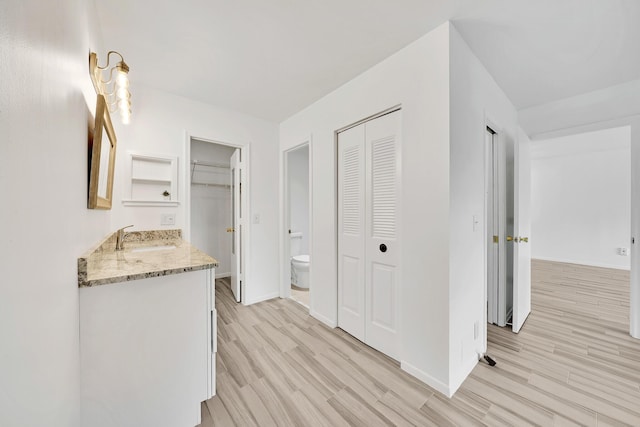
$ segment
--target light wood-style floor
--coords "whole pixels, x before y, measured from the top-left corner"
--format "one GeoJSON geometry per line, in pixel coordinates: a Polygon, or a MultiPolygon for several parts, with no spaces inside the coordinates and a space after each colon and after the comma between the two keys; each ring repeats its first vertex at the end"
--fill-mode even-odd
{"type": "Polygon", "coordinates": [[[291,299],[303,305],[308,309],[310,305],[310,298],[309,293],[310,293],[309,289],[305,289],[299,288],[293,285],[291,287],[291,299]]]}
{"type": "Polygon", "coordinates": [[[629,312],[629,272],[539,261],[532,264],[532,313],[519,334],[493,326],[489,327],[489,354],[499,362],[494,368],[480,362],[452,399],[444,397],[402,371],[397,363],[364,345],[339,329],[332,330],[310,317],[303,306],[293,301],[276,299],[246,307],[234,303],[227,286],[216,286],[218,318],[217,396],[202,404],[202,426],[363,426],[396,425],[404,426],[533,425],[640,426],[640,341],[628,336],[629,312]]]}

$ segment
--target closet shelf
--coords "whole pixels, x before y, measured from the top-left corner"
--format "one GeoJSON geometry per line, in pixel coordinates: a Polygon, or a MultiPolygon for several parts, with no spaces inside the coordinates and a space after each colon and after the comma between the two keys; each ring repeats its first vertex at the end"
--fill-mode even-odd
{"type": "Polygon", "coordinates": [[[135,177],[131,179],[132,182],[145,184],[144,183],[154,184],[161,183],[163,183],[169,184],[173,181],[170,179],[166,179],[146,178],[135,178],[135,177]]]}
{"type": "Polygon", "coordinates": [[[172,200],[146,200],[148,201],[142,200],[122,200],[122,204],[125,206],[178,206],[180,202],[172,200]]]}
{"type": "Polygon", "coordinates": [[[224,184],[212,183],[203,182],[191,181],[191,184],[194,185],[200,185],[210,187],[218,187],[230,189],[232,187],[228,184],[224,184]]]}

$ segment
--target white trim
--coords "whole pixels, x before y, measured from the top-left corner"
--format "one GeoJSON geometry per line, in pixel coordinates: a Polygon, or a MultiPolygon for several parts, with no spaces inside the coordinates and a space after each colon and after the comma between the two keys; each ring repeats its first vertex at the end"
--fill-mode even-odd
{"type": "Polygon", "coordinates": [[[310,133],[308,143],[309,167],[309,207],[308,253],[310,258],[309,269],[309,310],[314,307],[313,303],[315,300],[314,286],[312,286],[313,278],[314,259],[313,250],[313,229],[314,231],[313,223],[314,213],[313,206],[313,135],[310,133]]]}
{"type": "Polygon", "coordinates": [[[244,300],[243,299],[242,304],[246,306],[279,297],[279,293],[277,292],[271,292],[271,293],[260,296],[256,298],[254,298],[250,300],[244,300]]]}
{"type": "Polygon", "coordinates": [[[180,163],[182,164],[182,170],[181,174],[184,179],[180,180],[179,185],[182,186],[182,194],[184,194],[185,206],[184,233],[183,238],[190,242],[191,238],[191,196],[190,173],[191,151],[191,142],[193,139],[234,148],[241,150],[241,159],[244,166],[244,187],[243,196],[244,208],[247,218],[244,223],[244,231],[241,242],[243,261],[243,268],[241,292],[241,304],[248,305],[250,304],[245,302],[247,284],[250,280],[251,262],[249,249],[251,240],[251,194],[250,163],[251,143],[231,143],[219,138],[202,137],[191,134],[186,130],[184,130],[183,149],[183,158],[180,163]]]}
{"type": "Polygon", "coordinates": [[[225,272],[227,273],[216,273],[215,278],[218,279],[223,278],[230,277],[231,273],[229,272],[225,272]]]}
{"type": "Polygon", "coordinates": [[[452,397],[453,393],[451,393],[450,387],[441,381],[433,377],[425,372],[414,366],[405,361],[401,361],[401,369],[406,372],[423,382],[429,386],[447,397],[452,397]]]}
{"type": "Polygon", "coordinates": [[[540,257],[532,257],[532,261],[536,260],[553,262],[574,264],[578,265],[594,267],[606,268],[626,271],[630,271],[630,267],[624,267],[620,266],[601,263],[586,262],[584,261],[566,259],[549,257],[540,257]]]}
{"type": "Polygon", "coordinates": [[[310,310],[310,315],[327,326],[333,329],[337,327],[337,321],[328,317],[325,316],[314,310],[310,310]]]}
{"type": "Polygon", "coordinates": [[[387,109],[371,115],[367,117],[345,126],[335,131],[336,134],[338,134],[367,122],[374,120],[388,114],[398,111],[402,109],[402,104],[398,104],[394,106],[387,109]]]}

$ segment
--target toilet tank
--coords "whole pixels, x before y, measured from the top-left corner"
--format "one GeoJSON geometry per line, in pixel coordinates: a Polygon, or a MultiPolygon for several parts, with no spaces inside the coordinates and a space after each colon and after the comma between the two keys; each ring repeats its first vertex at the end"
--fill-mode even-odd
{"type": "Polygon", "coordinates": [[[291,232],[290,235],[290,257],[296,256],[301,254],[302,238],[303,235],[302,232],[291,232]]]}

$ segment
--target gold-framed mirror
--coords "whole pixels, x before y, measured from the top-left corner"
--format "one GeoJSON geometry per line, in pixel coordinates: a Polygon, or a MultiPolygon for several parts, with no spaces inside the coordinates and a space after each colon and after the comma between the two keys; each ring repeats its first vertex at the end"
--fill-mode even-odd
{"type": "Polygon", "coordinates": [[[88,209],[111,209],[112,203],[113,186],[115,162],[116,148],[116,138],[109,111],[106,104],[105,97],[98,93],[97,100],[93,140],[89,147],[90,153],[89,193],[88,202],[88,209]]]}

